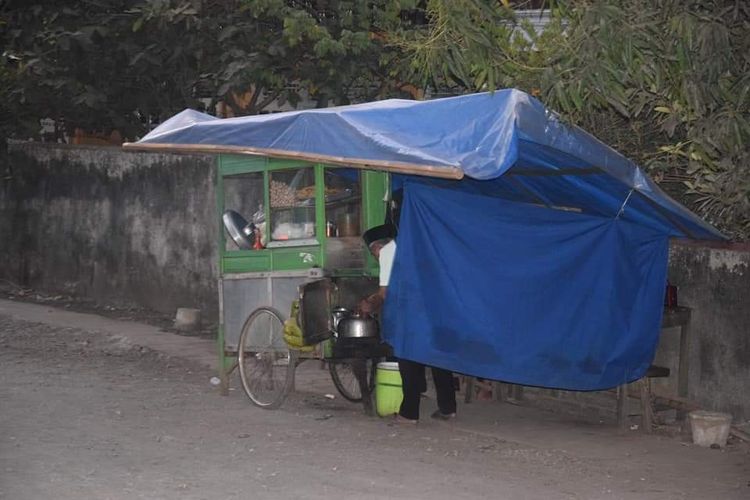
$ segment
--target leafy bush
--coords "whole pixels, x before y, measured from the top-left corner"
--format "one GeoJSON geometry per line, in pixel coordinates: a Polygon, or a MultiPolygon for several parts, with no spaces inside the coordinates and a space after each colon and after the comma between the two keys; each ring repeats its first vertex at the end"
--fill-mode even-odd
{"type": "Polygon", "coordinates": [[[456,86],[465,92],[515,86],[535,95],[572,122],[582,126],[645,167],[647,171],[680,200],[735,239],[750,239],[750,27],[750,5],[744,2],[720,0],[636,0],[625,2],[615,0],[554,2],[545,31],[536,33],[528,19],[520,20],[509,6],[478,0],[431,0],[428,4],[429,30],[396,33],[394,42],[413,55],[413,77],[436,87],[456,86]]]}

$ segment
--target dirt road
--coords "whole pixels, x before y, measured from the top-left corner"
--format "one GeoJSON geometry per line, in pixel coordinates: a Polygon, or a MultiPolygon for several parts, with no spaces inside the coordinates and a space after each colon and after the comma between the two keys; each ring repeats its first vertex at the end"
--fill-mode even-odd
{"type": "MultiPolygon", "coordinates": [[[[495,499],[608,498],[750,498],[750,464],[746,450],[701,450],[673,439],[642,436],[618,437],[614,430],[561,421],[557,416],[496,403],[463,408],[463,427],[425,420],[416,429],[389,426],[384,420],[365,417],[356,405],[323,397],[326,391],[305,386],[305,375],[321,382],[321,371],[315,362],[303,365],[297,391],[280,410],[266,411],[250,406],[239,389],[222,398],[208,382],[213,373],[201,365],[140,348],[96,332],[27,322],[0,315],[0,499],[251,499],[411,498],[418,499],[491,498],[495,499]],[[473,421],[475,432],[465,432],[473,421]]],[[[431,410],[429,400],[422,414],[431,410]]]]}

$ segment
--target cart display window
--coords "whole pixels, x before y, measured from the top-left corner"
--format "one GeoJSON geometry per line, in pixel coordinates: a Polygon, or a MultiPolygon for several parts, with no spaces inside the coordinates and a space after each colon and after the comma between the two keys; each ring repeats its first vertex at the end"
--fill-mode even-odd
{"type": "Polygon", "coordinates": [[[325,202],[326,236],[331,237],[358,237],[361,233],[361,205],[362,205],[360,172],[356,169],[336,168],[326,168],[324,172],[325,188],[325,202]]]}
{"type": "MultiPolygon", "coordinates": [[[[232,210],[238,213],[251,228],[255,228],[260,236],[262,244],[265,245],[267,239],[264,206],[264,181],[263,172],[253,172],[224,177],[224,211],[232,210]]],[[[236,242],[227,236],[225,244],[225,251],[236,251],[240,249],[236,242]]],[[[240,228],[248,232],[248,228],[240,228]]]]}
{"type": "Polygon", "coordinates": [[[315,236],[316,232],[315,215],[315,176],[312,166],[303,168],[279,170],[269,172],[270,230],[270,238],[269,247],[280,246],[287,244],[307,244],[316,243],[315,236]]]}

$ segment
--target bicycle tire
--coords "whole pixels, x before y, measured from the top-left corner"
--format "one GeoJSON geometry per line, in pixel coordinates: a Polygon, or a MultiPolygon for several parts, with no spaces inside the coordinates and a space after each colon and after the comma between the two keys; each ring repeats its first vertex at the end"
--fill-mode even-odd
{"type": "MultiPolygon", "coordinates": [[[[362,401],[362,396],[359,384],[352,370],[350,363],[345,361],[329,361],[329,369],[333,383],[339,393],[347,400],[354,403],[358,403],[362,401]]],[[[370,392],[373,391],[375,383],[375,367],[376,363],[372,359],[368,359],[368,381],[370,392]]]]}
{"type": "Polygon", "coordinates": [[[297,356],[296,351],[290,350],[283,339],[283,322],[281,314],[271,307],[261,307],[252,312],[244,323],[238,343],[238,361],[240,378],[244,392],[253,404],[264,409],[276,409],[282,404],[293,385],[297,356]]]}

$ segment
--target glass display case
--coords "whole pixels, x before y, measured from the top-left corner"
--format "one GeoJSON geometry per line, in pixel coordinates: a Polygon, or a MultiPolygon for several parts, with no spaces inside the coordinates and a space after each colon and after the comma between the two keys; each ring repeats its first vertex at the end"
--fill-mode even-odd
{"type": "MultiPolygon", "coordinates": [[[[251,172],[241,174],[229,175],[223,178],[223,205],[222,212],[226,213],[229,209],[239,214],[244,214],[245,222],[257,229],[257,234],[260,241],[256,247],[265,246],[267,242],[266,233],[264,193],[264,177],[262,172],[251,172]]],[[[239,250],[238,244],[229,237],[224,242],[223,247],[225,251],[239,250]]],[[[248,229],[248,234],[252,230],[248,229]]],[[[250,243],[250,247],[254,246],[250,243]]]]}
{"type": "Polygon", "coordinates": [[[274,171],[269,172],[270,226],[270,239],[267,247],[282,246],[286,243],[293,242],[298,245],[307,243],[312,244],[319,243],[316,239],[315,195],[316,195],[315,179],[313,167],[302,167],[302,168],[274,171]]]}
{"type": "Polygon", "coordinates": [[[329,275],[376,275],[377,264],[362,243],[361,232],[384,221],[389,178],[387,173],[297,161],[222,155],[219,160],[217,203],[221,216],[228,210],[237,211],[238,220],[247,225],[239,230],[258,236],[252,246],[236,244],[222,228],[220,234],[220,271],[223,276],[243,273],[303,271],[317,267],[329,275]]]}
{"type": "Polygon", "coordinates": [[[326,233],[327,238],[338,237],[354,237],[361,235],[361,207],[362,201],[360,172],[353,169],[346,169],[324,168],[325,199],[326,233]]]}

